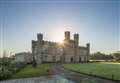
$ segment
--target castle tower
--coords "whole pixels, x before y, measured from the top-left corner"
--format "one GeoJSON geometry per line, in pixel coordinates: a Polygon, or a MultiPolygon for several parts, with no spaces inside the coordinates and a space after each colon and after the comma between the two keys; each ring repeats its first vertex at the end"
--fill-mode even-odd
{"type": "Polygon", "coordinates": [[[32,61],[33,59],[35,64],[36,62],[36,57],[35,59],[36,51],[37,41],[33,40],[32,40],[31,44],[32,42],[32,61]]]}
{"type": "Polygon", "coordinates": [[[71,32],[67,31],[65,33],[65,40],[70,40],[70,33],[71,32]]]}
{"type": "Polygon", "coordinates": [[[38,41],[42,41],[43,39],[43,35],[44,34],[41,33],[37,34],[37,39],[38,41]]]}
{"type": "Polygon", "coordinates": [[[32,50],[33,56],[34,54],[36,50],[35,50],[37,46],[37,41],[33,40],[32,40],[31,44],[32,42],[32,48],[31,46],[32,50]]]}
{"type": "Polygon", "coordinates": [[[90,48],[90,43],[88,43],[86,44],[87,48],[90,48]]]}
{"type": "Polygon", "coordinates": [[[75,46],[78,46],[79,44],[79,34],[74,34],[74,36],[75,46]]]}
{"type": "Polygon", "coordinates": [[[86,59],[87,63],[89,61],[90,49],[90,43],[88,43],[86,44],[87,50],[87,61],[86,59]]]}

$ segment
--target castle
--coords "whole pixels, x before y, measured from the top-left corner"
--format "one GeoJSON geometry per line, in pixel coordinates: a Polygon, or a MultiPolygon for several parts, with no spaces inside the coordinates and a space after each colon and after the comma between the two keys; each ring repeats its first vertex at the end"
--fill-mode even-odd
{"type": "Polygon", "coordinates": [[[39,33],[38,35],[37,33],[37,41],[33,40],[32,41],[32,53],[34,58],[37,63],[38,64],[46,62],[59,62],[68,63],[77,62],[75,63],[82,62],[87,62],[89,61],[90,49],[90,44],[88,43],[87,42],[86,47],[80,46],[79,45],[79,34],[74,34],[74,40],[71,40],[70,37],[70,32],[68,31],[65,32],[65,37],[63,41],[63,44],[60,44],[56,42],[47,41],[43,40],[43,34],[39,33]]]}

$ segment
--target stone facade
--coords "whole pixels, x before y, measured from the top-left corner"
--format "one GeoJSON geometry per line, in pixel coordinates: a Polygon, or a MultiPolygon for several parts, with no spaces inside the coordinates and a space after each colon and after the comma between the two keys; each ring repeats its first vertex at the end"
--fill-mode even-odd
{"type": "Polygon", "coordinates": [[[33,57],[38,64],[42,63],[43,62],[61,62],[66,63],[75,62],[79,63],[77,62],[88,62],[89,60],[90,49],[90,45],[89,43],[85,45],[87,46],[85,47],[79,46],[79,34],[74,34],[74,38],[72,41],[70,38],[70,33],[71,32],[67,31],[65,33],[65,39],[63,40],[63,44],[60,44],[56,42],[47,41],[43,40],[43,34],[39,33],[38,35],[37,33],[37,41],[33,40],[32,41],[32,53],[33,57]]]}
{"type": "Polygon", "coordinates": [[[19,52],[21,53],[16,53],[14,57],[14,61],[17,62],[30,63],[32,62],[32,54],[29,52],[19,52]]]}

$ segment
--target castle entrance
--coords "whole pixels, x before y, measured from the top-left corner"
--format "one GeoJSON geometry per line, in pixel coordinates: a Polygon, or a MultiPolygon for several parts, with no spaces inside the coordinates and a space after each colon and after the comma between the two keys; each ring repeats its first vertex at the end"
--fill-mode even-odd
{"type": "Polygon", "coordinates": [[[73,62],[73,57],[71,57],[71,62],[73,62]]]}
{"type": "Polygon", "coordinates": [[[79,62],[81,62],[81,57],[79,57],[79,62]]]}

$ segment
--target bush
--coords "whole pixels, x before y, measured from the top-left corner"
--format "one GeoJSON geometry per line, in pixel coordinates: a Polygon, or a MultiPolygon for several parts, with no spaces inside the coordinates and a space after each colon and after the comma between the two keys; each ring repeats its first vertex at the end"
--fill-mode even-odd
{"type": "Polygon", "coordinates": [[[4,80],[10,78],[11,77],[13,73],[15,73],[19,71],[26,66],[26,64],[19,62],[13,63],[9,63],[9,64],[5,62],[5,64],[3,63],[1,64],[0,69],[0,80],[4,80]]]}
{"type": "Polygon", "coordinates": [[[1,68],[0,71],[0,80],[9,79],[7,78],[11,77],[12,73],[9,69],[6,68],[8,67],[3,67],[5,68],[1,68]]]}
{"type": "Polygon", "coordinates": [[[116,61],[120,61],[120,53],[118,52],[119,53],[114,53],[112,54],[114,58],[116,61]]]}

